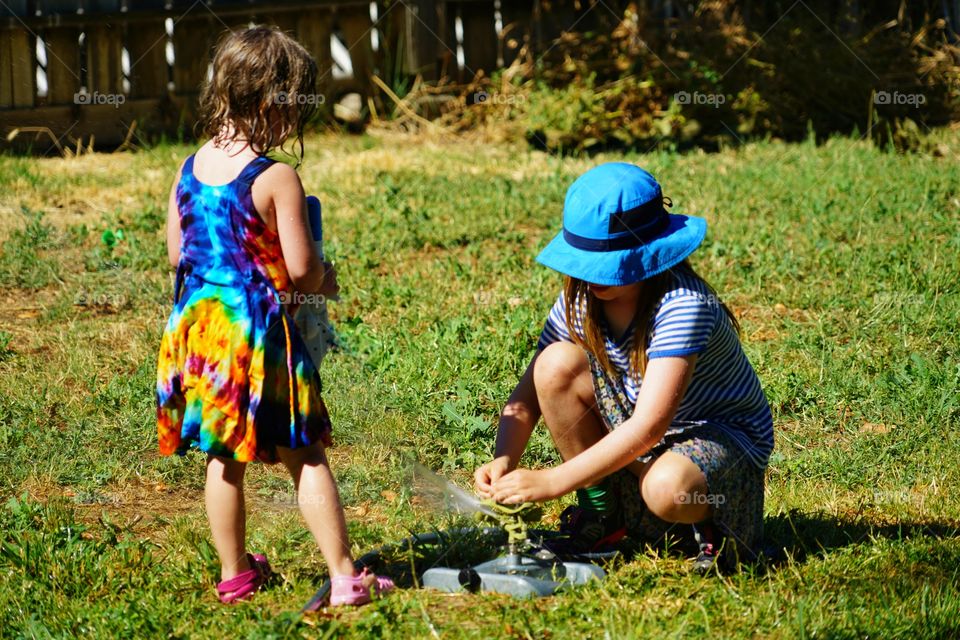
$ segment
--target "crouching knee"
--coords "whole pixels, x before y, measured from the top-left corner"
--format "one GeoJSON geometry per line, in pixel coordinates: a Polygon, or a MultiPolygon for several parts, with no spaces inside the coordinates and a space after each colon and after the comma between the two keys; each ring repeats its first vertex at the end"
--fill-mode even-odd
{"type": "Polygon", "coordinates": [[[674,470],[668,467],[653,467],[644,477],[641,483],[641,494],[648,509],[659,518],[668,522],[693,523],[699,522],[709,516],[710,510],[706,484],[701,478],[690,478],[673,472],[674,470]]]}
{"type": "Polygon", "coordinates": [[[574,344],[562,341],[549,344],[538,356],[534,365],[534,383],[539,395],[567,391],[576,385],[578,381],[585,376],[589,377],[589,364],[585,353],[582,348],[574,344]]]}

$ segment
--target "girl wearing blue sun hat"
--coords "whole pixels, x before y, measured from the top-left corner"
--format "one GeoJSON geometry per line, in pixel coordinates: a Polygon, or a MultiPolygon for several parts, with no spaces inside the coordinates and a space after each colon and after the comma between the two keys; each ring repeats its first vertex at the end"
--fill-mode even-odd
{"type": "Polygon", "coordinates": [[[737,320],[715,292],[693,269],[687,259],[706,237],[705,219],[667,213],[671,204],[652,175],[628,163],[606,163],[586,172],[569,188],[564,205],[562,230],[537,257],[539,262],[565,275],[564,287],[546,320],[536,353],[505,406],[500,418],[494,459],[474,472],[477,493],[507,503],[549,500],[576,490],[579,502],[561,514],[561,537],[550,544],[557,553],[580,553],[605,549],[627,534],[651,542],[687,530],[700,547],[694,568],[705,573],[721,558],[732,561],[755,558],[762,538],[764,474],[773,445],[772,415],[758,379],[741,347],[737,320]],[[564,462],[548,470],[517,468],[535,425],[541,415],[564,462]]]}

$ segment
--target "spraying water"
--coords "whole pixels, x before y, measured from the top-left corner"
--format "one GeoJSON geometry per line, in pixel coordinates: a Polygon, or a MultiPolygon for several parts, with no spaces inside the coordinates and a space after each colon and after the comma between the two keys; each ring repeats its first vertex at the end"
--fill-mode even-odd
{"type": "Polygon", "coordinates": [[[428,505],[451,513],[463,515],[472,515],[478,513],[496,517],[496,512],[488,506],[482,503],[480,499],[469,493],[452,482],[432,471],[417,461],[411,462],[412,484],[415,493],[423,499],[428,505]]]}

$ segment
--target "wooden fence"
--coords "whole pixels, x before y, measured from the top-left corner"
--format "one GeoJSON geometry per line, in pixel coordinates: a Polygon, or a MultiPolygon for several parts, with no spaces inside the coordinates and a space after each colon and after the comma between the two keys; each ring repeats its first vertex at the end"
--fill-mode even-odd
{"type": "MultiPolygon", "coordinates": [[[[606,0],[602,9],[591,0],[550,3],[543,0],[376,0],[278,0],[271,2],[246,0],[5,0],[0,5],[0,135],[29,127],[46,127],[65,144],[95,139],[98,146],[121,143],[136,121],[135,135],[160,132],[175,134],[180,127],[192,127],[198,90],[208,71],[213,46],[225,31],[254,23],[276,24],[293,35],[311,51],[320,66],[319,89],[328,104],[348,92],[373,95],[372,74],[397,77],[419,75],[427,79],[467,80],[511,62],[521,44],[541,49],[564,29],[617,22],[609,8],[619,4],[606,0]]],[[[19,144],[32,137],[20,135],[19,144]]]]}
{"type": "MultiPolygon", "coordinates": [[[[254,23],[274,24],[291,33],[310,50],[320,65],[319,89],[328,105],[347,92],[376,95],[371,79],[374,74],[392,81],[419,75],[428,80],[446,79],[462,81],[510,63],[524,44],[535,55],[545,53],[565,30],[611,32],[628,5],[665,29],[675,28],[700,4],[665,0],[237,0],[0,0],[0,137],[0,149],[11,129],[47,126],[55,138],[71,145],[95,137],[97,145],[114,145],[126,138],[136,120],[135,134],[176,132],[192,128],[198,91],[207,74],[214,45],[225,31],[254,23]]],[[[905,4],[900,0],[807,0],[799,10],[792,1],[729,0],[755,31],[765,33],[776,25],[785,11],[817,9],[817,16],[842,29],[875,24],[908,13],[942,15],[954,27],[960,13],[960,0],[921,0],[905,4]]]]}

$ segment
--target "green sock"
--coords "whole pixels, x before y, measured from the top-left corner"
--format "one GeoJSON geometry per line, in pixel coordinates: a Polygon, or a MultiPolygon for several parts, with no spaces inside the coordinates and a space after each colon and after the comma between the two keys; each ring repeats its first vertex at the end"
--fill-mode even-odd
{"type": "Polygon", "coordinates": [[[576,491],[579,506],[584,509],[604,515],[613,511],[616,506],[615,498],[613,492],[608,489],[605,481],[600,484],[595,486],[583,488],[576,491]]]}

